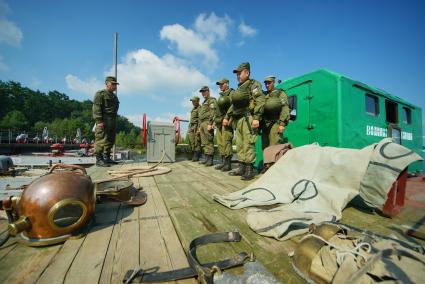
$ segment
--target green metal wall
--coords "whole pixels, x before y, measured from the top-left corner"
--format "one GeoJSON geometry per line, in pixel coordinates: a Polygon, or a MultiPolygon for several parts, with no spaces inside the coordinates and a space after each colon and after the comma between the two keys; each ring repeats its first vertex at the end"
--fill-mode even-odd
{"type": "MultiPolygon", "coordinates": [[[[422,155],[422,110],[418,107],[380,90],[330,71],[324,69],[286,80],[276,88],[283,88],[289,96],[296,96],[297,103],[296,119],[290,122],[285,131],[286,138],[295,146],[299,146],[317,142],[323,146],[329,146],[358,149],[377,142],[390,135],[389,129],[392,125],[399,128],[402,132],[401,144],[422,155]],[[398,123],[390,124],[386,121],[385,100],[397,103],[398,123]],[[365,99],[366,93],[378,98],[379,114],[375,116],[367,113],[365,99]],[[411,124],[403,122],[402,115],[403,107],[410,109],[411,113],[411,124]]],[[[257,147],[257,158],[256,165],[261,167],[262,159],[261,142],[258,138],[257,147]]],[[[409,172],[422,170],[422,162],[417,162],[409,167],[409,172]]]]}

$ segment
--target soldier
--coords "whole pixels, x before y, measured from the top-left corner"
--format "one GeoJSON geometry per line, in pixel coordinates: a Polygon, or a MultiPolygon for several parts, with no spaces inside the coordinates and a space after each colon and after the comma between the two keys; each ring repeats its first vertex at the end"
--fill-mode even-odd
{"type": "Polygon", "coordinates": [[[286,126],[289,120],[289,109],[288,98],[286,94],[283,90],[275,88],[275,76],[269,76],[264,79],[266,89],[265,98],[264,112],[263,119],[261,122],[262,138],[262,148],[264,149],[269,146],[274,145],[281,144],[283,139],[283,133],[286,126]]]}
{"type": "Polygon", "coordinates": [[[199,114],[200,105],[199,104],[200,99],[198,96],[194,96],[191,100],[193,107],[191,113],[189,126],[188,133],[189,144],[190,148],[193,153],[192,161],[199,161],[201,148],[201,140],[200,135],[197,130],[198,130],[199,114]]]}
{"type": "Polygon", "coordinates": [[[232,72],[237,74],[237,80],[239,81],[238,88],[230,96],[232,104],[230,107],[223,120],[223,125],[227,125],[231,122],[236,130],[236,135],[237,153],[240,165],[238,170],[228,173],[232,175],[242,176],[241,180],[251,180],[254,176],[253,165],[256,155],[255,150],[255,146],[259,125],[264,109],[264,97],[262,91],[261,84],[257,81],[250,78],[250,64],[247,62],[241,64],[232,72]]]}
{"type": "Polygon", "coordinates": [[[205,156],[205,160],[201,162],[207,166],[213,166],[214,144],[213,140],[214,136],[213,122],[216,106],[216,99],[210,96],[209,86],[203,86],[199,91],[202,95],[204,99],[199,111],[199,115],[198,132],[200,133],[201,141],[203,148],[205,156]]]}
{"type": "Polygon", "coordinates": [[[111,160],[110,155],[112,146],[115,142],[116,130],[116,122],[119,105],[119,101],[117,96],[114,92],[117,88],[118,83],[115,77],[109,76],[105,78],[105,89],[97,92],[95,95],[93,105],[93,117],[96,123],[95,132],[95,147],[94,151],[96,155],[96,166],[107,167],[112,164],[116,164],[116,162],[111,160]]]}
{"type": "Polygon", "coordinates": [[[231,171],[231,160],[233,153],[232,146],[233,134],[233,130],[231,126],[227,125],[226,126],[222,125],[222,121],[230,106],[231,105],[230,94],[235,91],[229,87],[229,81],[227,78],[223,78],[223,79],[215,83],[220,87],[221,92],[218,101],[217,99],[217,104],[216,113],[214,119],[215,128],[217,129],[216,136],[217,134],[217,141],[219,153],[221,156],[221,163],[214,168],[220,170],[224,171],[231,171]]]}

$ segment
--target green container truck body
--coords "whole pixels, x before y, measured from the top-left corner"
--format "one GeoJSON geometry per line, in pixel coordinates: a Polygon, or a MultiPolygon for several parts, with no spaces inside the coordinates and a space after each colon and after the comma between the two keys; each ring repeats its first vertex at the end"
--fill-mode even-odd
{"type": "MultiPolygon", "coordinates": [[[[322,146],[328,146],[358,149],[377,142],[386,137],[392,137],[398,142],[422,156],[422,109],[386,92],[325,69],[320,70],[287,80],[275,87],[284,89],[289,98],[291,110],[291,119],[285,130],[285,136],[295,147],[317,142],[322,146]]],[[[261,139],[257,141],[257,166],[261,166],[262,162],[261,139]]],[[[416,162],[409,167],[409,172],[422,171],[422,162],[416,162]]]]}

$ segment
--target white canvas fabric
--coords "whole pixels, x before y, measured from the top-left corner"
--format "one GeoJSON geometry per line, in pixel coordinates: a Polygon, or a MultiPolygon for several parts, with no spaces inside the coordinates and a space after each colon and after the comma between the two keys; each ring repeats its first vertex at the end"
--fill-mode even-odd
{"type": "MultiPolygon", "coordinates": [[[[420,156],[404,147],[394,143],[388,137],[377,144],[370,145],[360,150],[330,147],[321,147],[316,144],[307,145],[290,150],[261,177],[242,190],[223,196],[213,194],[213,199],[232,209],[278,204],[284,204],[276,208],[267,210],[257,208],[248,210],[247,221],[250,227],[259,234],[284,240],[306,232],[309,224],[341,219],[342,209],[362,190],[367,191],[368,201],[375,202],[374,195],[386,195],[391,185],[402,170],[414,161],[421,160],[420,156]],[[400,160],[387,158],[401,156],[400,160]],[[381,155],[383,147],[383,152],[389,154],[381,155]],[[382,184],[374,176],[382,180],[382,184]],[[399,170],[398,175],[395,169],[399,170]]],[[[377,206],[383,206],[378,202],[377,206]]]]}

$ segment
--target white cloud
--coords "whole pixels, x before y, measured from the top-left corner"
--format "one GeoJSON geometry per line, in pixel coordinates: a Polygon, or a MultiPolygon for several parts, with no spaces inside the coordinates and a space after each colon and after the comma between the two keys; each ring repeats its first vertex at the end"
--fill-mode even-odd
{"type": "MultiPolygon", "coordinates": [[[[168,54],[161,57],[146,49],[140,49],[128,53],[123,59],[122,63],[118,64],[118,80],[120,84],[117,91],[121,95],[138,95],[147,96],[159,101],[163,101],[169,95],[178,96],[189,93],[203,85],[208,84],[211,80],[205,75],[187,62],[168,54]]],[[[103,87],[101,83],[95,78],[84,81],[73,75],[67,75],[65,78],[69,89],[90,95],[94,94],[93,90],[97,90],[103,87]]],[[[112,68],[103,75],[113,74],[112,68]]]]}
{"type": "Polygon", "coordinates": [[[86,81],[84,81],[73,75],[69,74],[65,77],[65,79],[68,88],[74,91],[88,95],[92,97],[93,97],[96,92],[97,91],[103,88],[103,84],[95,78],[91,78],[86,81]]]}
{"type": "Polygon", "coordinates": [[[10,11],[10,9],[8,5],[2,1],[0,0],[0,43],[4,43],[15,47],[19,47],[23,38],[23,34],[19,27],[13,22],[7,19],[7,15],[10,11]]]}
{"type": "Polygon", "coordinates": [[[203,63],[208,66],[212,69],[216,68],[218,61],[218,57],[217,52],[213,49],[211,47],[212,42],[204,38],[199,34],[195,33],[192,29],[187,29],[179,24],[164,26],[161,31],[160,34],[161,39],[166,39],[176,44],[178,52],[185,57],[200,56],[204,58],[203,63]]]}
{"type": "Polygon", "coordinates": [[[246,22],[242,21],[239,26],[238,29],[242,36],[247,37],[251,37],[256,35],[258,31],[254,28],[244,23],[246,22]]]}
{"type": "Polygon", "coordinates": [[[226,39],[228,33],[228,29],[232,22],[232,20],[226,15],[223,17],[217,17],[213,11],[208,17],[205,13],[198,15],[195,21],[195,29],[200,33],[208,37],[215,37],[217,36],[220,41],[226,39]]]}
{"type": "Polygon", "coordinates": [[[160,57],[148,50],[144,49],[140,49],[133,52],[129,52],[125,57],[124,62],[118,65],[118,79],[120,83],[119,90],[120,94],[136,94],[136,93],[149,95],[153,94],[159,96],[178,95],[189,92],[203,84],[207,84],[210,81],[209,78],[187,62],[179,59],[169,54],[160,57]]]}
{"type": "Polygon", "coordinates": [[[223,17],[216,16],[215,13],[211,13],[208,17],[206,14],[200,14],[195,21],[194,29],[187,28],[179,24],[167,25],[162,28],[160,32],[160,38],[163,40],[168,40],[176,45],[177,50],[180,55],[192,60],[195,58],[199,57],[203,58],[203,64],[209,68],[209,70],[213,70],[217,67],[219,59],[216,50],[212,47],[218,40],[225,40],[228,34],[228,29],[231,24],[231,19],[226,15],[223,17]]]}

